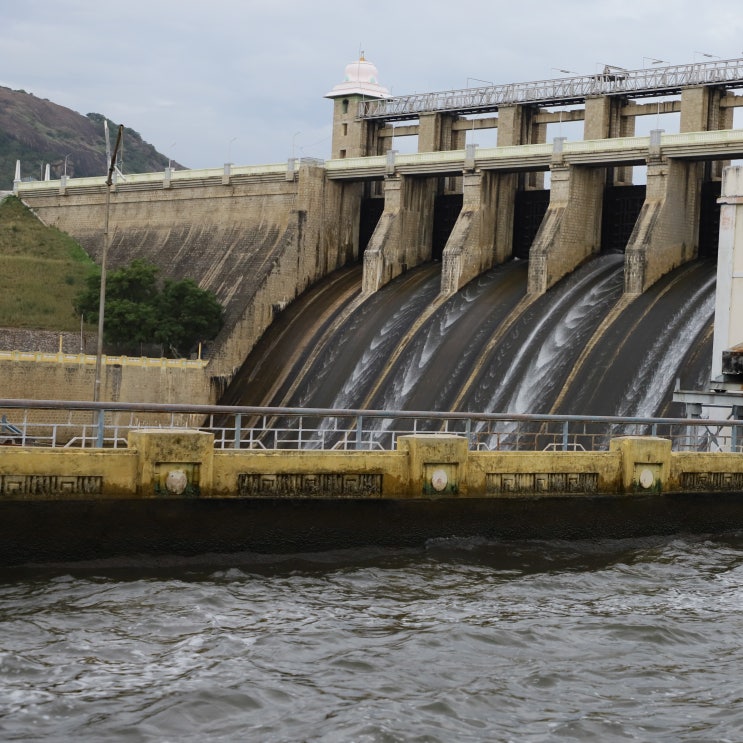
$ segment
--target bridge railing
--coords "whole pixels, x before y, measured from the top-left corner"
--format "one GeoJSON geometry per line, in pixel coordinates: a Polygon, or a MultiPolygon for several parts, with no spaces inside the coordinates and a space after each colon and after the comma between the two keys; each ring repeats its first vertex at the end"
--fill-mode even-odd
{"type": "Polygon", "coordinates": [[[687,418],[657,418],[407,411],[349,410],[236,406],[143,404],[102,402],[0,399],[0,444],[11,445],[57,447],[126,447],[128,432],[143,428],[184,428],[212,432],[218,449],[394,450],[401,435],[454,433],[467,438],[471,451],[599,451],[608,449],[610,438],[629,435],[657,436],[670,439],[674,451],[743,452],[743,420],[687,418]]]}
{"type": "MultiPolygon", "coordinates": [[[[114,174],[113,183],[121,189],[156,185],[160,188],[167,179],[173,183],[181,183],[191,181],[221,180],[225,172],[224,166],[216,168],[192,169],[167,170],[154,172],[126,174],[122,175],[114,174]]],[[[230,166],[230,177],[249,177],[284,176],[287,169],[287,162],[255,165],[230,166]]],[[[53,189],[58,190],[63,186],[62,178],[53,180],[23,181],[14,183],[14,190],[19,195],[28,195],[53,189]]],[[[106,182],[106,175],[85,177],[65,178],[64,185],[69,190],[104,189],[106,182]]],[[[322,161],[311,158],[303,158],[304,162],[322,165],[322,161]]]]}
{"type": "Polygon", "coordinates": [[[363,101],[359,105],[358,116],[362,119],[400,120],[416,118],[425,113],[440,112],[478,113],[497,110],[500,106],[521,104],[556,105],[583,102],[588,96],[605,95],[625,95],[629,97],[648,97],[674,93],[686,87],[701,85],[719,85],[729,87],[743,87],[743,59],[729,59],[633,70],[607,66],[600,73],[544,80],[415,94],[363,101]]]}

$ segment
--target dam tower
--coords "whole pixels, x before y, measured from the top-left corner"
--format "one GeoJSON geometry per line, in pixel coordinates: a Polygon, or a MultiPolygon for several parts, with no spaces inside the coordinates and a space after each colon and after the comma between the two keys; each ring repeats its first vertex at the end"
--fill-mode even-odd
{"type": "Polygon", "coordinates": [[[390,92],[379,83],[377,67],[365,59],[363,51],[359,59],[346,65],[343,82],[336,85],[324,96],[334,101],[333,127],[331,151],[332,159],[342,159],[348,157],[363,157],[384,154],[380,147],[379,129],[384,125],[372,120],[358,118],[359,104],[367,100],[376,100],[390,98],[390,92]]]}

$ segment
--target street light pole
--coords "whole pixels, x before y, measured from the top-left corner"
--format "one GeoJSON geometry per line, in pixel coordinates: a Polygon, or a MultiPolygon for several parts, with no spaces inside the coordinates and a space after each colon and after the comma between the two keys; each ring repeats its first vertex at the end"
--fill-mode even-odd
{"type": "Polygon", "coordinates": [[[466,88],[470,88],[470,83],[471,79],[473,81],[485,83],[491,87],[495,84],[491,81],[485,80],[473,77],[468,77],[466,80],[466,88]]]}
{"type": "Polygon", "coordinates": [[[101,264],[101,276],[99,300],[97,343],[93,402],[98,402],[100,398],[103,337],[105,308],[107,256],[110,242],[109,231],[110,197],[114,171],[118,149],[120,145],[124,126],[120,124],[115,146],[110,161],[106,182],[106,195],[103,250],[101,264]]]}

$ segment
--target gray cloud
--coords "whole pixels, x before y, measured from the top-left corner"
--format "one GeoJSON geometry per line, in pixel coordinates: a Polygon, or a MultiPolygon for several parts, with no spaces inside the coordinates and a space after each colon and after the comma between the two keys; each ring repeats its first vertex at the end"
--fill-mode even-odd
{"type": "Polygon", "coordinates": [[[604,63],[639,69],[649,56],[673,64],[702,60],[701,52],[727,58],[743,56],[743,16],[728,2],[709,0],[702,5],[685,0],[651,4],[643,0],[562,0],[534,0],[527,4],[475,0],[457,5],[448,1],[351,3],[332,0],[301,1],[215,0],[209,3],[175,0],[133,0],[117,5],[81,0],[27,0],[4,7],[0,38],[3,61],[0,84],[23,89],[84,113],[97,111],[133,128],[163,152],[192,167],[219,167],[229,155],[237,163],[256,164],[286,160],[294,140],[298,153],[324,158],[329,153],[332,104],[322,96],[342,79],[344,68],[362,49],[379,70],[381,83],[397,94],[465,87],[469,78],[503,83],[560,76],[553,67],[592,74],[604,63]]]}

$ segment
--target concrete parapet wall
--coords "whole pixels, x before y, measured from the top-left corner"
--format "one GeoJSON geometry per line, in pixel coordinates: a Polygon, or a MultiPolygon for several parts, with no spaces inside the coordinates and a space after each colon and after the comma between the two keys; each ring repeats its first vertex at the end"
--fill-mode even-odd
{"type": "Polygon", "coordinates": [[[139,479],[137,451],[133,449],[121,450],[99,450],[4,447],[0,447],[0,500],[18,500],[26,502],[37,500],[56,499],[68,500],[122,498],[131,497],[136,492],[133,486],[139,479]]]}
{"type": "Polygon", "coordinates": [[[127,450],[89,450],[0,447],[0,564],[162,553],[191,554],[250,550],[269,553],[335,549],[371,545],[420,547],[427,539],[461,537],[562,539],[642,536],[692,530],[726,530],[743,527],[743,454],[672,453],[669,440],[635,437],[612,440],[609,452],[468,452],[466,438],[451,435],[401,436],[397,451],[300,451],[214,450],[212,434],[191,430],[157,430],[132,431],[127,450]]]}
{"type": "MultiPolygon", "coordinates": [[[[144,498],[183,494],[165,484],[169,473],[183,471],[190,494],[208,498],[260,497],[377,498],[421,498],[451,496],[463,498],[496,498],[713,491],[743,491],[743,454],[672,453],[670,440],[651,437],[622,437],[611,440],[609,452],[468,452],[466,437],[444,434],[401,436],[396,451],[213,450],[213,434],[190,429],[142,429],[129,433],[129,448],[114,450],[54,450],[37,447],[0,447],[0,478],[15,480],[66,475],[98,478],[100,488],[90,495],[140,497],[144,498]]],[[[0,488],[0,498],[77,498],[83,490],[63,487],[56,491],[50,486],[42,492],[29,492],[27,488],[0,488]]]]}

